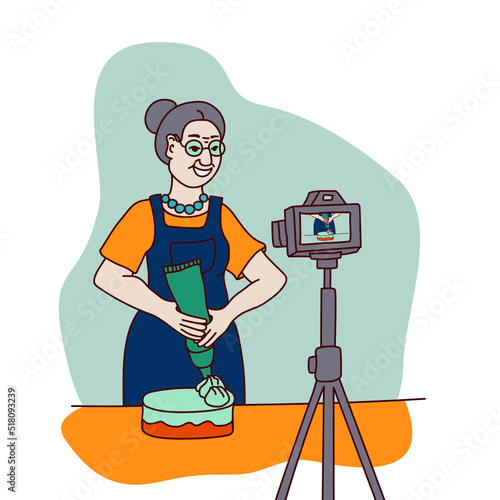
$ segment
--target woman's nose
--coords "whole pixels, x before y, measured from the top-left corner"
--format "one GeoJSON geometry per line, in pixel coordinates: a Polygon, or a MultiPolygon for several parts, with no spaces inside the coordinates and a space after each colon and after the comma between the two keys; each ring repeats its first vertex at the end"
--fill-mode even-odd
{"type": "Polygon", "coordinates": [[[199,161],[200,165],[207,165],[205,166],[211,165],[212,161],[211,153],[210,152],[208,148],[204,148],[200,156],[199,157],[199,161]]]}

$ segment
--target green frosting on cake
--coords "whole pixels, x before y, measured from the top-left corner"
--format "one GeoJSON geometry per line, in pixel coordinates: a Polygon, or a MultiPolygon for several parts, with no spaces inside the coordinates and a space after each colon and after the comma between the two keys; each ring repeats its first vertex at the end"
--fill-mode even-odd
{"type": "Polygon", "coordinates": [[[233,419],[234,395],[228,390],[229,400],[226,405],[219,407],[208,406],[195,388],[180,388],[156,391],[146,394],[143,399],[142,412],[142,417],[144,421],[150,424],[162,422],[170,426],[178,427],[188,423],[195,425],[199,425],[205,422],[210,422],[215,425],[221,426],[231,423],[233,419]]]}

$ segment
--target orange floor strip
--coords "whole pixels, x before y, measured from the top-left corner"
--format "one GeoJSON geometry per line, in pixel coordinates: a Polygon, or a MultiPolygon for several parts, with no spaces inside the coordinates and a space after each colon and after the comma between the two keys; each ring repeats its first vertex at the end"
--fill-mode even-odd
{"type": "MultiPolygon", "coordinates": [[[[234,412],[234,432],[229,436],[206,439],[159,439],[144,434],[141,429],[141,407],[82,407],[70,414],[62,423],[62,432],[66,440],[78,456],[94,471],[113,481],[129,484],[147,484],[187,476],[218,474],[241,474],[257,471],[287,461],[305,410],[306,405],[264,405],[236,406],[234,412]]],[[[411,443],[412,431],[410,416],[405,401],[352,403],[352,408],[373,464],[379,466],[393,463],[405,455],[411,443]]],[[[335,461],[337,465],[359,467],[360,463],[338,404],[335,404],[335,461]]],[[[322,405],[318,406],[300,459],[322,462],[322,405]]]]}

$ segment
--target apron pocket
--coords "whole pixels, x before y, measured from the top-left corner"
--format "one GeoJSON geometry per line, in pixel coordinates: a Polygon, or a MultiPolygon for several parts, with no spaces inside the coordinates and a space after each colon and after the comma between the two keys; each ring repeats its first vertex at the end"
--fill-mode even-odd
{"type": "Polygon", "coordinates": [[[172,264],[175,265],[181,264],[197,258],[201,260],[201,267],[202,273],[209,272],[213,268],[215,260],[215,242],[213,238],[196,242],[184,242],[180,243],[172,242],[170,244],[170,255],[172,264]]]}

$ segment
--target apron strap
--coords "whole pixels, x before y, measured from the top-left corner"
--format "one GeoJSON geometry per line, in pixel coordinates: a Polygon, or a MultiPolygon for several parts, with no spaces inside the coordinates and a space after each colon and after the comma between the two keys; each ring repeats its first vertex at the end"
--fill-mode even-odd
{"type": "Polygon", "coordinates": [[[206,224],[207,228],[209,226],[215,229],[221,228],[221,217],[222,197],[210,196],[210,202],[208,218],[206,224]]]}
{"type": "Polygon", "coordinates": [[[156,194],[151,196],[150,197],[150,201],[152,209],[154,221],[155,231],[162,227],[164,223],[163,208],[161,198],[161,194],[156,194]]]}

